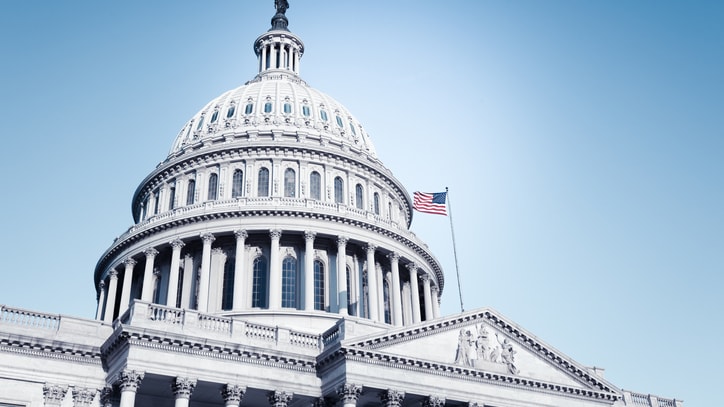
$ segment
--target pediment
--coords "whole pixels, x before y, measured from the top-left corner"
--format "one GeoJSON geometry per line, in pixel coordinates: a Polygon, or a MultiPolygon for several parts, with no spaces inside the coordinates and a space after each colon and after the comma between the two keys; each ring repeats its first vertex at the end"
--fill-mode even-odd
{"type": "Polygon", "coordinates": [[[453,366],[458,372],[481,371],[518,381],[523,380],[543,383],[547,385],[601,392],[617,392],[616,388],[592,372],[502,317],[490,309],[481,309],[451,316],[426,323],[394,329],[382,334],[370,335],[363,338],[356,338],[344,343],[345,347],[362,349],[394,358],[403,358],[409,361],[425,361],[444,366],[453,366]]]}

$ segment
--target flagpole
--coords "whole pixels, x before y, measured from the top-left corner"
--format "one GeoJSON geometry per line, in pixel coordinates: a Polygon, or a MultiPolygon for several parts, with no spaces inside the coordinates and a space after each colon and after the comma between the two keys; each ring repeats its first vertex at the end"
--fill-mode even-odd
{"type": "Polygon", "coordinates": [[[461,312],[464,312],[463,300],[462,295],[460,276],[458,262],[456,246],[454,230],[452,216],[452,211],[450,199],[449,190],[446,186],[446,195],[449,214],[450,223],[452,238],[454,255],[456,271],[458,287],[459,295],[460,302],[461,312]]]}

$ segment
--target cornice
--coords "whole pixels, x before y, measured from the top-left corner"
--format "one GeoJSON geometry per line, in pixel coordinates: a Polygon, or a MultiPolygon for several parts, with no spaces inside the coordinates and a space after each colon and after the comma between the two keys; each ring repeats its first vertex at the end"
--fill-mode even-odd
{"type": "Polygon", "coordinates": [[[44,341],[39,341],[35,338],[22,336],[12,336],[10,337],[0,338],[0,351],[5,352],[21,354],[41,358],[48,358],[89,365],[101,365],[101,353],[98,348],[82,346],[76,344],[68,343],[72,346],[64,346],[61,341],[53,341],[51,344],[44,341]]]}
{"type": "Polygon", "coordinates": [[[316,212],[302,209],[282,208],[275,207],[271,209],[245,209],[225,210],[210,213],[202,212],[183,217],[173,218],[132,234],[122,240],[116,242],[105,252],[97,263],[94,275],[96,283],[100,281],[100,277],[114,254],[145,238],[172,228],[218,219],[254,217],[277,217],[306,218],[333,222],[363,229],[396,241],[406,246],[425,260],[435,274],[440,287],[440,294],[444,287],[444,275],[441,267],[436,258],[424,247],[407,237],[386,228],[366,222],[360,218],[354,218],[326,213],[316,212]]]}
{"type": "Polygon", "coordinates": [[[181,339],[164,336],[162,332],[151,333],[148,329],[136,332],[126,327],[123,326],[104,344],[101,351],[105,359],[112,359],[114,354],[127,347],[140,347],[167,352],[180,353],[200,357],[224,360],[271,367],[312,374],[316,374],[316,361],[311,357],[306,357],[281,351],[273,352],[257,347],[235,343],[231,346],[227,342],[211,340],[207,338],[197,338],[186,335],[181,339]]]}

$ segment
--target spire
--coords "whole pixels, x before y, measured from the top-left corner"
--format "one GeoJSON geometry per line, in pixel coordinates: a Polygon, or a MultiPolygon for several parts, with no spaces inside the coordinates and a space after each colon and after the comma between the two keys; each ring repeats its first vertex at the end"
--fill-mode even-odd
{"type": "Polygon", "coordinates": [[[288,30],[288,20],[285,13],[289,6],[288,0],[275,0],[276,13],[271,20],[271,28],[257,39],[254,44],[254,50],[258,58],[259,74],[263,74],[268,71],[273,71],[278,73],[281,71],[299,76],[299,61],[303,54],[304,50],[304,45],[300,39],[288,30]]]}
{"type": "Polygon", "coordinates": [[[289,4],[287,0],[275,0],[275,7],[277,12],[273,17],[271,21],[271,28],[269,31],[279,30],[288,31],[288,20],[285,15],[286,10],[289,8],[289,4]]]}

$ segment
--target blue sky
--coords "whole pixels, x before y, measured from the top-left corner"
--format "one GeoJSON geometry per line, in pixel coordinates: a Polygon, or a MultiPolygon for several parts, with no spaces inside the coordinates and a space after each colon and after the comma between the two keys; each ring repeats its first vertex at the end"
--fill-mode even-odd
{"type": "MultiPolygon", "coordinates": [[[[435,192],[450,188],[465,309],[491,307],[582,364],[605,367],[608,380],[625,389],[684,399],[687,406],[719,404],[718,381],[724,358],[719,339],[724,333],[724,142],[724,6],[723,2],[623,1],[576,2],[564,1],[350,1],[291,1],[290,27],[307,45],[300,72],[307,82],[345,104],[370,132],[379,156],[408,189],[435,192]]],[[[3,178],[0,304],[91,318],[96,310],[92,276],[96,260],[118,235],[131,225],[130,199],[138,183],[165,157],[178,130],[206,101],[251,79],[256,72],[252,41],[269,27],[273,1],[189,1],[63,2],[6,0],[0,4],[0,121],[3,133],[0,168],[3,178]]],[[[460,311],[448,218],[415,213],[412,230],[428,243],[445,268],[447,277],[442,309],[446,315],[460,311]]]]}

